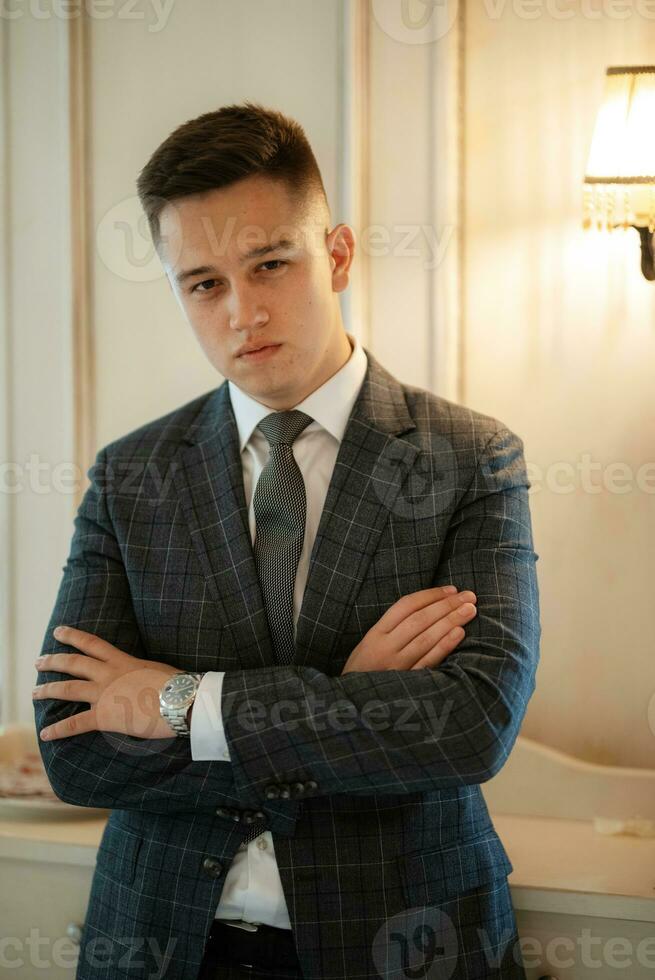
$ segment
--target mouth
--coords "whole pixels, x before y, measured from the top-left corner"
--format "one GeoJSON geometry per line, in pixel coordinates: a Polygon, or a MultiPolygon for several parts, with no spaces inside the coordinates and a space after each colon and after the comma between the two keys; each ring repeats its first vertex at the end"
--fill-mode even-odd
{"type": "Polygon", "coordinates": [[[256,350],[242,353],[243,354],[238,355],[239,359],[246,361],[257,361],[266,359],[274,355],[276,351],[278,351],[282,345],[280,344],[273,344],[264,346],[256,350]]]}

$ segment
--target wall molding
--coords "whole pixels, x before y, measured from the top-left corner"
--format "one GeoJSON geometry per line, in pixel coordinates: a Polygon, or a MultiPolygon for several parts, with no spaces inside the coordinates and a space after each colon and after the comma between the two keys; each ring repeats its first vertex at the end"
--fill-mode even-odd
{"type": "Polygon", "coordinates": [[[96,381],[93,325],[92,278],[92,258],[93,235],[91,209],[91,166],[90,153],[91,135],[88,97],[90,81],[89,58],[89,31],[88,16],[83,6],[79,16],[69,21],[68,41],[69,124],[70,178],[71,280],[72,309],[73,393],[74,457],[82,475],[75,499],[76,511],[88,483],[84,476],[96,457],[96,381]]]}
{"type": "Polygon", "coordinates": [[[348,135],[343,181],[353,225],[360,230],[386,223],[392,245],[390,253],[371,259],[360,249],[353,277],[353,319],[361,321],[366,341],[388,357],[403,377],[452,401],[462,401],[463,386],[462,340],[463,324],[462,258],[463,254],[464,72],[464,5],[455,0],[444,0],[449,9],[428,16],[449,27],[444,33],[408,44],[402,30],[394,31],[395,2],[355,0],[346,12],[350,72],[345,82],[351,93],[350,103],[343,99],[348,117],[348,135]],[[399,314],[412,338],[397,360],[394,356],[399,314]],[[406,217],[421,226],[404,253],[401,244],[406,217]],[[411,256],[417,245],[431,261],[420,267],[411,256]],[[431,240],[426,246],[421,229],[428,228],[431,240]],[[403,79],[404,85],[394,85],[392,79],[403,79]]]}
{"type": "MultiPolygon", "coordinates": [[[[9,42],[7,22],[0,17],[0,176],[2,203],[0,210],[0,391],[0,458],[4,465],[13,459],[11,414],[13,401],[13,388],[10,368],[11,358],[11,311],[10,272],[11,250],[9,246],[12,209],[11,204],[9,162],[9,42]]],[[[6,491],[7,474],[2,477],[3,486],[0,497],[0,722],[4,722],[10,717],[12,688],[10,674],[15,633],[13,612],[14,582],[11,570],[14,566],[15,538],[13,495],[6,491]]]]}
{"type": "Polygon", "coordinates": [[[370,320],[370,271],[369,258],[360,245],[362,233],[370,224],[370,44],[371,16],[369,0],[354,0],[344,5],[344,49],[346,53],[343,65],[342,106],[344,134],[341,173],[341,198],[343,213],[356,232],[356,251],[351,273],[347,301],[347,314],[351,322],[347,324],[363,345],[370,347],[372,332],[370,320]]]}
{"type": "MultiPolygon", "coordinates": [[[[464,179],[465,157],[464,133],[465,91],[465,3],[459,3],[449,31],[429,46],[428,96],[426,101],[428,122],[430,128],[429,155],[429,188],[431,219],[440,243],[440,259],[428,284],[430,389],[440,395],[461,403],[464,397],[463,335],[464,331],[464,297],[462,283],[464,252],[464,179]]],[[[451,5],[458,0],[447,0],[451,5]]]]}
{"type": "Polygon", "coordinates": [[[0,212],[0,449],[4,469],[0,499],[0,654],[1,658],[0,719],[2,725],[33,714],[28,692],[34,682],[33,658],[43,641],[43,632],[69,543],[74,494],[79,483],[69,465],[77,462],[73,436],[73,363],[71,321],[71,300],[69,55],[68,24],[55,17],[38,21],[28,16],[12,20],[0,19],[1,70],[0,77],[0,128],[3,205],[0,212]]]}

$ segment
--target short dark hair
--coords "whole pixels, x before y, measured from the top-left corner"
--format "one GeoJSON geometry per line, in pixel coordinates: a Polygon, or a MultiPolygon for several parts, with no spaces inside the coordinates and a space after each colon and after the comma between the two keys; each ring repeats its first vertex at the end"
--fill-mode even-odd
{"type": "Polygon", "coordinates": [[[247,100],[243,103],[225,106],[187,121],[175,129],[154,152],[138,176],[137,187],[139,198],[147,219],[155,248],[159,247],[161,241],[159,215],[168,202],[188,195],[228,186],[246,177],[260,175],[284,181],[294,202],[305,203],[313,193],[321,195],[327,209],[327,197],[318,165],[302,125],[278,111],[247,100]]]}

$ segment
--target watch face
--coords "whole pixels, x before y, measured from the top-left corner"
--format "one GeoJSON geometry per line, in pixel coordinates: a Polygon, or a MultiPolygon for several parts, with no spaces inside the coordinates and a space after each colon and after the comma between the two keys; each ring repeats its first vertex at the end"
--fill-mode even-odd
{"type": "Polygon", "coordinates": [[[162,694],[166,704],[171,707],[181,707],[185,705],[193,694],[196,689],[196,683],[195,679],[187,675],[177,675],[168,681],[164,687],[162,694]]]}

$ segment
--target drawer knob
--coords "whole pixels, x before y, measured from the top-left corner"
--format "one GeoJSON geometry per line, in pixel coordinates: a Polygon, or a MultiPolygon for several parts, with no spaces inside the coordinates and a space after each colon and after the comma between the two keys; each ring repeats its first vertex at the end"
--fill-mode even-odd
{"type": "Polygon", "coordinates": [[[71,922],[66,928],[66,934],[75,945],[80,945],[82,934],[82,926],[77,923],[71,922]]]}

